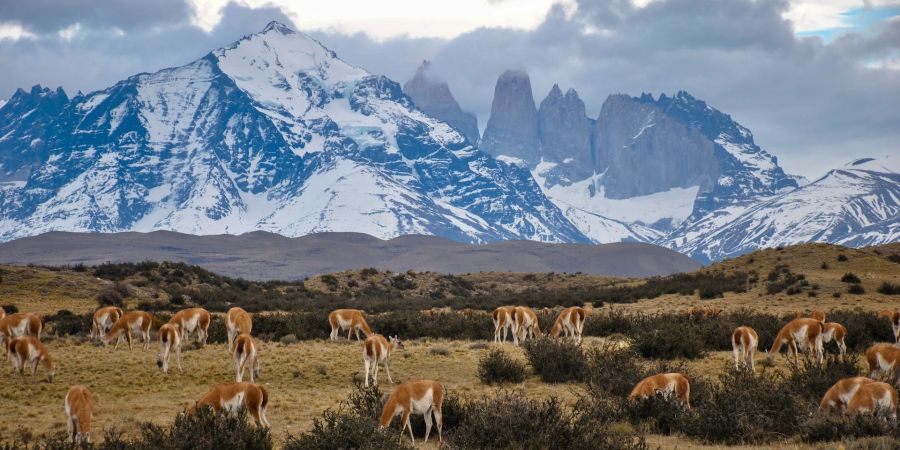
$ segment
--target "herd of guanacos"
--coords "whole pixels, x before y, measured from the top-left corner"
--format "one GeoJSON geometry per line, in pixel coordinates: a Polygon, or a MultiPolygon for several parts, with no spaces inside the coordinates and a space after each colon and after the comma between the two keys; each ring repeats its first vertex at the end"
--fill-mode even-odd
{"type": "MultiPolygon", "coordinates": [[[[214,385],[196,404],[192,411],[201,406],[209,406],[215,411],[245,408],[259,426],[271,426],[265,414],[269,396],[267,389],[255,382],[260,370],[257,344],[251,335],[253,319],[244,309],[234,307],[225,314],[228,348],[235,362],[235,381],[214,385]],[[243,382],[244,372],[249,372],[250,382],[243,382]]],[[[896,420],[898,391],[890,384],[873,380],[881,371],[894,378],[900,366],[900,312],[882,311],[880,315],[891,319],[895,343],[875,343],[866,352],[870,377],[851,377],[840,380],[825,393],[820,405],[820,412],[884,413],[896,420]]],[[[44,366],[48,382],[52,382],[54,371],[49,354],[40,340],[43,324],[38,315],[27,313],[7,314],[0,308],[0,341],[14,367],[14,376],[25,378],[25,368],[29,368],[34,382],[38,365],[44,366]]],[[[379,421],[379,428],[387,427],[395,416],[401,415],[401,432],[408,430],[414,443],[410,418],[411,414],[424,415],[426,427],[425,442],[430,435],[433,415],[441,441],[443,386],[435,380],[416,380],[400,384],[388,398],[379,421]]],[[[389,366],[389,356],[396,349],[405,348],[397,336],[386,337],[372,332],[360,309],[339,309],[329,313],[330,339],[337,340],[339,331],[346,331],[348,341],[354,333],[357,341],[364,335],[363,358],[366,387],[371,381],[377,385],[378,365],[384,366],[389,382],[393,384],[389,366]]],[[[813,311],[810,317],[799,316],[782,327],[769,353],[778,353],[783,346],[787,346],[787,359],[793,353],[795,364],[800,351],[812,351],[819,362],[823,361],[824,343],[836,342],[842,359],[846,350],[844,339],[848,330],[838,323],[826,322],[824,311],[813,311]]],[[[178,312],[158,330],[157,337],[160,347],[157,357],[157,366],[168,374],[170,356],[173,351],[181,371],[181,347],[193,334],[201,346],[206,344],[212,315],[203,308],[188,308],[178,312]]],[[[142,311],[124,311],[117,306],[99,308],[93,315],[90,339],[99,337],[105,346],[116,340],[114,351],[124,340],[131,348],[135,334],[140,336],[144,350],[149,349],[152,314],[142,311]]],[[[541,335],[538,317],[532,308],[524,306],[502,306],[492,312],[496,343],[504,343],[511,332],[514,344],[541,335]]],[[[68,434],[74,442],[91,442],[92,394],[86,385],[74,385],[68,390],[65,401],[68,434]]],[[[636,385],[627,398],[632,401],[660,394],[675,397],[690,409],[690,382],[683,373],[662,373],[645,378],[636,385]]],[[[576,306],[561,310],[549,334],[553,337],[565,336],[580,344],[584,325],[591,309],[576,306]]],[[[731,338],[736,368],[755,369],[754,355],[759,341],[756,331],[745,325],[734,330],[731,338]]]]}

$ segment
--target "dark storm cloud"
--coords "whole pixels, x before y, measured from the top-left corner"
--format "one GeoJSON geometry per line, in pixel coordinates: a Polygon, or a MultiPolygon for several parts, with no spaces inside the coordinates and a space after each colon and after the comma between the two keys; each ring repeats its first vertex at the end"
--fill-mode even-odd
{"type": "MultiPolygon", "coordinates": [[[[788,5],[785,0],[657,0],[642,8],[634,7],[629,0],[581,0],[575,13],[559,5],[550,10],[542,24],[532,30],[480,28],[451,40],[402,38],[374,41],[363,34],[312,33],[346,61],[404,83],[423,59],[432,59],[431,74],[448,82],[461,106],[478,114],[483,128],[489,112],[495,80],[501,72],[512,67],[529,71],[538,103],[555,83],[577,89],[593,117],[609,94],[672,93],[683,89],[728,113],[754,131],[758,144],[777,155],[789,170],[813,176],[858,156],[900,153],[900,70],[876,68],[878,61],[900,54],[900,19],[884,21],[863,33],[847,34],[826,45],[820,38],[796,38],[790,23],[781,17],[788,5]]],[[[8,97],[16,87],[34,84],[63,85],[67,90],[103,88],[134,73],[187,63],[248,33],[260,30],[271,19],[292,23],[278,8],[250,9],[230,4],[216,28],[208,34],[188,24],[189,13],[181,3],[173,3],[170,11],[149,11],[142,26],[122,13],[125,2],[111,2],[114,12],[73,11],[83,24],[83,32],[67,43],[55,33],[72,20],[35,15],[34,10],[0,11],[0,18],[13,17],[31,30],[50,30],[33,39],[0,41],[0,98],[8,97]],[[119,37],[110,28],[127,31],[119,37]]],[[[48,11],[58,2],[40,0],[48,11]]]]}
{"type": "Polygon", "coordinates": [[[20,22],[24,27],[39,33],[54,32],[79,22],[84,27],[113,27],[125,30],[154,25],[188,21],[190,17],[190,9],[184,0],[94,0],[89,3],[70,0],[11,0],[0,2],[0,16],[3,20],[20,22]]]}

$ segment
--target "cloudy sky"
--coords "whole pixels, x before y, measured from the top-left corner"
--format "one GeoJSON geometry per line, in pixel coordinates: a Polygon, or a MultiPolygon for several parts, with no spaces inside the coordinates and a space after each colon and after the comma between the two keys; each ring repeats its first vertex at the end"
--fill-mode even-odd
{"type": "Polygon", "coordinates": [[[276,19],[315,36],[347,61],[404,82],[424,58],[432,61],[431,74],[447,81],[463,108],[478,114],[481,127],[486,122],[495,78],[506,68],[524,69],[530,73],[538,102],[554,83],[577,89],[593,117],[608,94],[687,91],[726,112],[754,131],[757,142],[778,157],[787,170],[813,178],[856,157],[900,153],[900,0],[386,0],[377,2],[360,0],[95,0],[89,8],[68,0],[0,1],[0,99],[10,97],[16,88],[37,84],[63,87],[70,93],[102,89],[132,74],[185,64],[276,19]]]}

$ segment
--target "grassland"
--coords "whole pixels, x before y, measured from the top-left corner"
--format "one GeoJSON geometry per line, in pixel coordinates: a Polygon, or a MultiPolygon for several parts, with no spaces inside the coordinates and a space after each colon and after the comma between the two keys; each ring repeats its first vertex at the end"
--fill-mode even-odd
{"type": "MultiPolygon", "coordinates": [[[[214,344],[184,352],[184,374],[175,371],[166,376],[155,367],[156,344],[148,351],[119,349],[116,353],[78,336],[48,338],[46,343],[58,372],[53,383],[15,383],[7,371],[0,381],[0,437],[9,438],[24,428],[39,434],[65,428],[62,399],[71,384],[88,384],[96,396],[95,429],[128,429],[145,420],[164,424],[203,395],[212,384],[233,379],[233,363],[223,344],[214,344]]],[[[746,308],[780,314],[813,309],[859,309],[872,312],[897,306],[898,297],[879,294],[875,290],[884,280],[900,284],[900,264],[889,261],[886,256],[900,252],[900,243],[886,246],[856,250],[827,245],[810,245],[767,250],[712,265],[701,271],[732,273],[753,271],[764,277],[774,266],[785,264],[817,286],[817,296],[776,294],[768,295],[762,282],[754,283],[746,293],[726,292],[722,298],[700,300],[697,295],[671,294],[632,303],[607,304],[601,308],[635,313],[679,312],[694,305],[731,311],[746,308]],[[867,293],[860,295],[848,294],[841,277],[849,271],[858,275],[867,293]]],[[[356,342],[311,340],[295,343],[263,342],[261,351],[262,379],[273,395],[268,414],[277,443],[286,435],[308,430],[324,409],[336,407],[353,388],[353,380],[362,378],[361,348],[356,342]]],[[[553,385],[542,383],[531,371],[524,383],[513,386],[486,386],[477,381],[477,360],[495,343],[420,339],[411,341],[391,359],[396,382],[422,377],[440,379],[450,391],[474,398],[512,388],[537,397],[557,396],[571,406],[585,390],[579,383],[553,385]]],[[[95,297],[113,282],[95,277],[91,271],[55,270],[33,267],[1,266],[0,305],[15,305],[19,310],[47,314],[63,309],[84,314],[97,308],[95,297]]],[[[483,294],[524,292],[537,288],[573,290],[599,286],[637,285],[645,281],[570,274],[534,274],[478,273],[458,277],[467,283],[469,291],[483,294]]],[[[356,290],[368,277],[356,271],[333,274],[334,279],[318,277],[303,282],[303,289],[314,292],[364,295],[356,290]]],[[[711,379],[732,361],[730,352],[709,352],[705,358],[682,362],[695,372],[711,379]]],[[[448,281],[437,274],[415,274],[415,288],[396,293],[399,299],[427,295],[448,281]]],[[[166,289],[141,282],[133,284],[128,305],[167,298],[166,289]]],[[[713,448],[676,436],[648,436],[649,443],[668,448],[713,448]]],[[[789,440],[775,444],[776,448],[814,448],[789,440]]],[[[524,362],[522,350],[506,344],[505,350],[524,362]]],[[[588,338],[585,345],[596,345],[602,338],[588,338]]],[[[380,372],[381,383],[387,385],[386,373],[380,372]]],[[[283,285],[271,289],[288,289],[283,285]]]]}

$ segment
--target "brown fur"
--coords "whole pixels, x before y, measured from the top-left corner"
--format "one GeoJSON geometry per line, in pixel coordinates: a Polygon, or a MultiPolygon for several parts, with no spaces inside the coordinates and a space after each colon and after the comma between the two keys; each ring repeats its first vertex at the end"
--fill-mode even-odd
{"type": "Polygon", "coordinates": [[[369,386],[370,377],[375,385],[377,385],[377,376],[379,363],[383,364],[385,368],[389,382],[393,385],[393,382],[389,366],[389,359],[392,352],[397,348],[403,348],[402,342],[395,336],[388,339],[379,334],[374,334],[366,338],[363,344],[363,353],[365,380],[365,386],[369,386]]]}
{"type": "Polygon", "coordinates": [[[224,408],[233,409],[243,406],[254,419],[257,425],[260,426],[270,427],[270,424],[265,415],[266,409],[269,399],[269,395],[267,389],[263,386],[245,382],[232,382],[214,385],[197,403],[196,408],[207,406],[211,407],[214,411],[218,412],[224,408]],[[229,405],[228,402],[241,394],[243,394],[243,400],[238,404],[229,405]]]}
{"type": "Polygon", "coordinates": [[[848,332],[844,326],[835,322],[825,322],[823,328],[823,345],[828,343],[834,341],[838,347],[840,360],[843,361],[846,350],[845,338],[848,332]]]}
{"type": "Polygon", "coordinates": [[[235,338],[242,333],[251,334],[252,330],[252,320],[250,315],[243,309],[238,307],[234,307],[229,309],[226,316],[226,325],[229,350],[235,338]]]}
{"type": "Polygon", "coordinates": [[[379,423],[379,428],[386,428],[395,416],[401,415],[401,436],[404,429],[408,429],[413,443],[415,442],[410,423],[410,415],[414,413],[424,414],[426,428],[425,440],[426,444],[430,434],[432,423],[432,413],[436,422],[440,441],[442,442],[442,405],[444,393],[443,386],[439,382],[431,380],[419,380],[405,383],[398,386],[390,396],[385,404],[379,423]],[[426,409],[414,412],[415,402],[420,401],[428,395],[430,389],[433,401],[418,405],[426,409]]]}
{"type": "Polygon", "coordinates": [[[900,344],[900,312],[896,311],[887,310],[883,310],[879,312],[878,316],[886,318],[890,320],[894,337],[895,337],[895,343],[900,344]]]}
{"type": "Polygon", "coordinates": [[[98,309],[94,314],[92,320],[92,327],[90,336],[92,340],[96,337],[102,337],[115,322],[125,314],[121,308],[113,306],[108,306],[98,309]]]}
{"type": "MultiPolygon", "coordinates": [[[[39,315],[28,313],[16,313],[4,316],[0,321],[0,345],[7,349],[7,344],[11,338],[24,335],[33,336],[40,340],[43,324],[39,315]]],[[[9,355],[7,351],[7,361],[9,361],[9,355]]]]}
{"type": "Polygon", "coordinates": [[[347,339],[350,340],[351,333],[355,333],[357,341],[361,340],[359,334],[361,330],[367,338],[374,334],[365,320],[363,311],[354,309],[339,309],[332,311],[329,315],[329,323],[331,327],[331,332],[330,336],[331,340],[337,340],[338,334],[338,330],[348,330],[347,339]]]}
{"type": "Polygon", "coordinates": [[[900,367],[900,348],[893,344],[879,343],[869,347],[866,352],[866,358],[869,368],[869,377],[875,379],[880,371],[887,374],[890,380],[894,380],[900,367]]]}
{"type": "Polygon", "coordinates": [[[188,340],[191,334],[196,333],[198,342],[204,347],[208,338],[208,328],[211,322],[211,316],[209,312],[203,308],[195,307],[197,308],[190,308],[178,311],[168,322],[180,326],[183,340],[188,340]]]}
{"type": "Polygon", "coordinates": [[[740,326],[734,330],[731,338],[735,363],[735,368],[739,368],[741,364],[754,370],[755,366],[754,356],[759,342],[758,334],[753,328],[746,326],[740,326]]]}
{"type": "Polygon", "coordinates": [[[46,372],[48,382],[52,382],[54,374],[52,363],[49,354],[43,344],[35,336],[18,336],[10,341],[8,345],[8,351],[14,367],[14,376],[17,372],[24,380],[24,372],[26,365],[30,366],[32,382],[36,380],[36,373],[38,364],[43,364],[46,372]]]}
{"type": "Polygon", "coordinates": [[[799,318],[791,321],[782,328],[776,337],[770,350],[770,354],[774,354],[779,352],[782,346],[787,345],[787,359],[793,351],[795,364],[799,362],[799,350],[811,349],[820,363],[823,359],[822,336],[824,329],[824,324],[817,320],[810,318],[799,318]],[[796,335],[806,326],[806,331],[804,335],[800,336],[796,335]]]}
{"type": "Polygon", "coordinates": [[[251,383],[256,383],[256,380],[259,376],[260,367],[258,357],[258,346],[252,337],[249,334],[243,333],[236,337],[231,347],[231,351],[234,359],[236,372],[236,382],[243,382],[243,374],[246,369],[249,369],[251,383]]]}
{"type": "Polygon", "coordinates": [[[828,413],[834,411],[841,412],[845,411],[850,401],[861,385],[868,383],[874,382],[872,379],[864,377],[851,377],[842,379],[835,383],[825,394],[820,402],[819,413],[828,413]]]}
{"type": "Polygon", "coordinates": [[[91,443],[91,424],[94,406],[92,394],[86,386],[82,385],[76,385],[69,388],[65,401],[65,408],[67,415],[67,426],[68,434],[76,446],[82,442],[91,443]]]}
{"type": "Polygon", "coordinates": [[[571,336],[576,343],[581,343],[582,334],[587,315],[586,309],[575,306],[563,310],[557,317],[549,333],[553,337],[558,337],[563,332],[567,336],[571,336]]]}
{"type": "Polygon", "coordinates": [[[157,364],[167,375],[169,366],[168,363],[169,357],[172,350],[176,351],[176,356],[177,366],[180,372],[183,372],[181,358],[181,350],[183,339],[182,329],[176,324],[171,322],[162,325],[158,331],[158,339],[160,346],[160,350],[157,356],[157,364]]]}
{"type": "Polygon", "coordinates": [[[117,339],[113,350],[116,350],[124,338],[128,344],[129,350],[132,350],[132,345],[133,339],[132,332],[138,327],[141,332],[142,346],[143,350],[149,349],[150,343],[150,331],[153,321],[151,313],[141,311],[131,311],[126,313],[118,320],[113,325],[102,339],[104,345],[108,345],[113,339],[117,339]]]}
{"type": "Polygon", "coordinates": [[[689,399],[690,397],[690,383],[686,376],[680,373],[665,373],[651,376],[644,379],[637,384],[631,392],[628,397],[630,401],[634,402],[640,399],[645,399],[655,395],[660,392],[671,392],[689,409],[691,408],[689,399]]]}
{"type": "Polygon", "coordinates": [[[847,412],[850,414],[873,414],[884,413],[892,419],[896,420],[897,412],[898,393],[894,387],[886,383],[880,382],[872,382],[861,385],[849,402],[847,406],[847,412]]]}
{"type": "Polygon", "coordinates": [[[525,306],[517,306],[514,311],[513,320],[513,335],[515,345],[519,345],[519,341],[524,341],[530,336],[534,338],[542,335],[538,319],[536,314],[532,308],[525,306]]]}
{"type": "Polygon", "coordinates": [[[515,310],[515,306],[502,306],[495,309],[492,313],[492,319],[495,329],[495,335],[494,342],[505,342],[507,338],[507,334],[509,330],[514,329],[513,324],[513,317],[515,310]]]}

